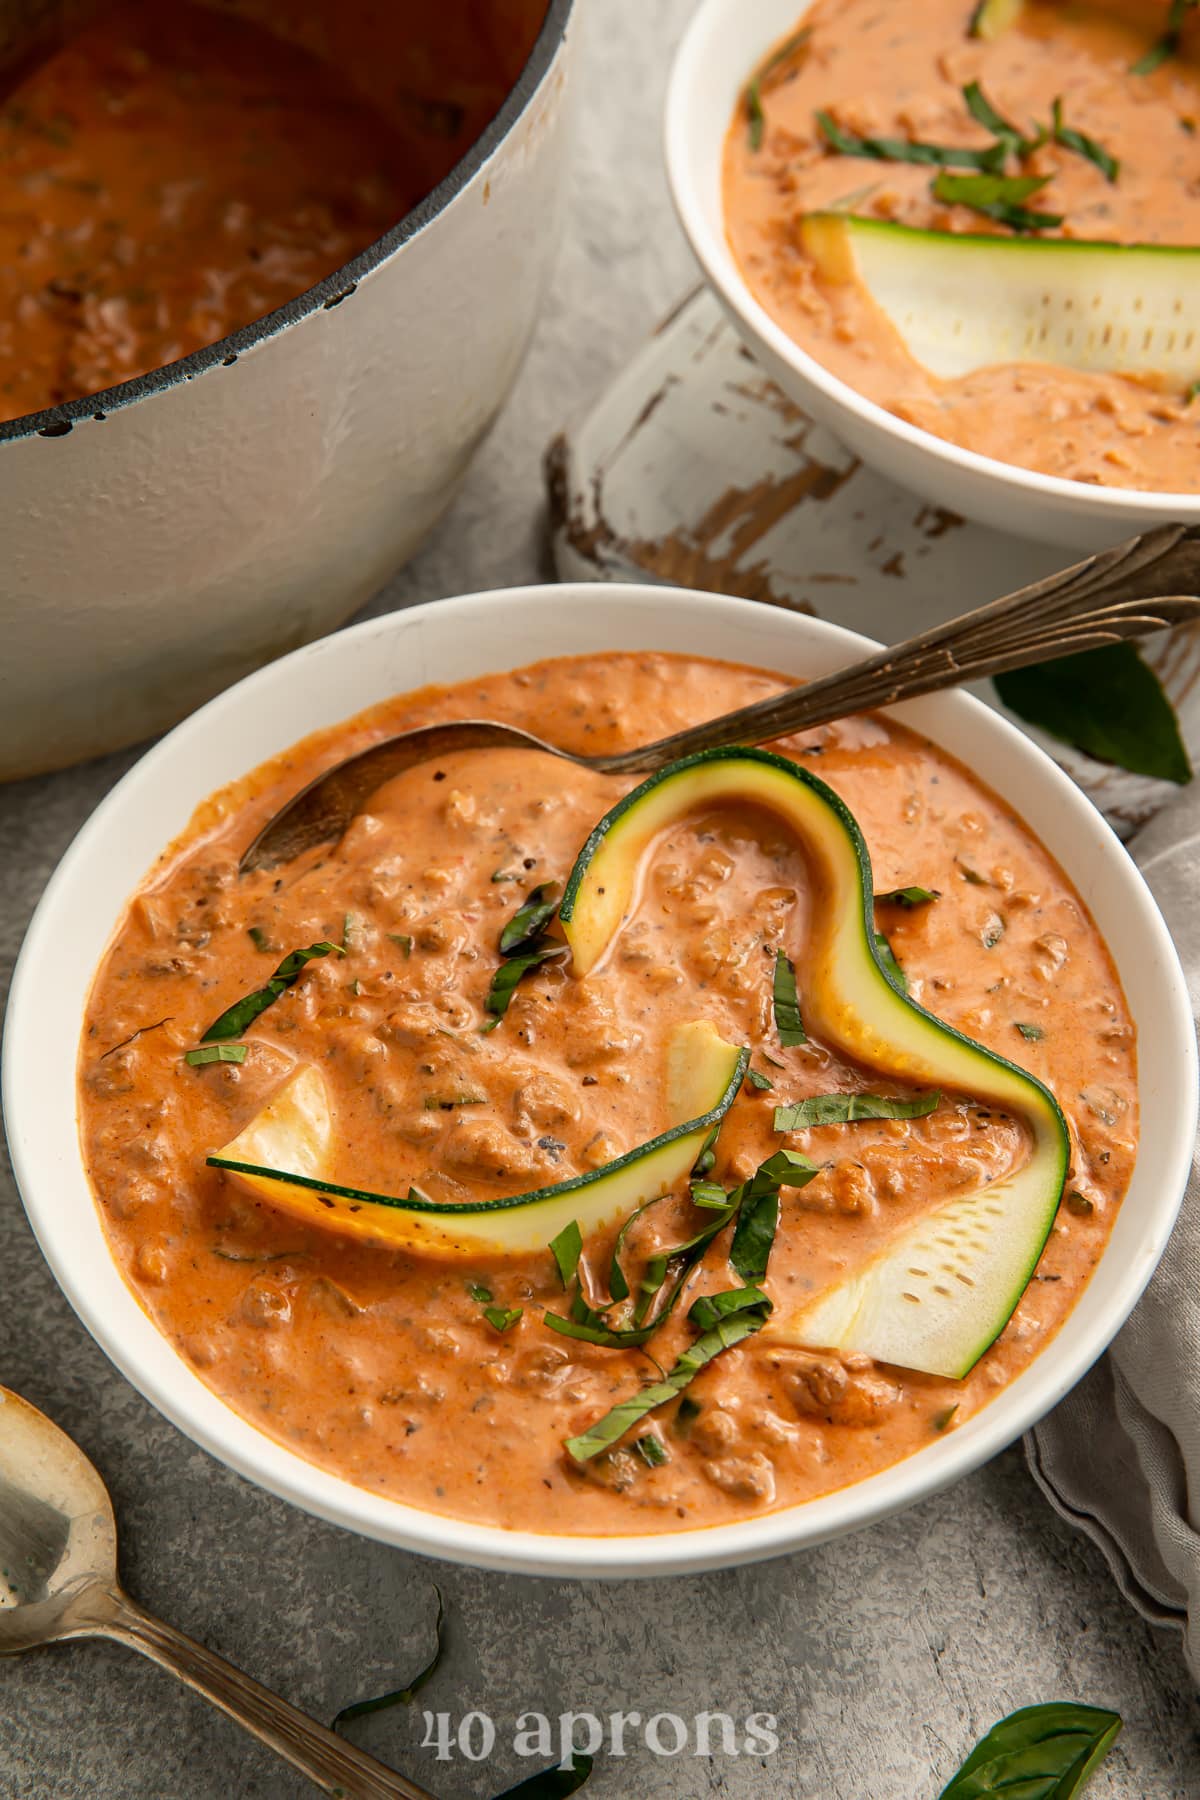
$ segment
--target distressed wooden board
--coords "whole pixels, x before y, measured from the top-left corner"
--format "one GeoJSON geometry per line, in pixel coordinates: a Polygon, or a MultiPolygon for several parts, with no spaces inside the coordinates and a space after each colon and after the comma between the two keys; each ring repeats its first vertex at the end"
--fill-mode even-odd
{"type": "MultiPolygon", "coordinates": [[[[619,374],[578,426],[555,439],[546,453],[553,545],[557,571],[563,579],[653,580],[733,594],[827,618],[889,643],[986,601],[1075,560],[1045,545],[998,534],[924,502],[866,468],[823,426],[810,419],[764,375],[706,288],[691,294],[619,374]]],[[[1125,837],[1177,791],[1170,785],[1109,767],[1029,730],[1091,796],[1125,837]]],[[[1144,647],[1178,711],[1193,763],[1200,762],[1200,631],[1190,628],[1159,636],[1144,647]]],[[[1002,712],[990,682],[975,689],[1002,712]]]]}

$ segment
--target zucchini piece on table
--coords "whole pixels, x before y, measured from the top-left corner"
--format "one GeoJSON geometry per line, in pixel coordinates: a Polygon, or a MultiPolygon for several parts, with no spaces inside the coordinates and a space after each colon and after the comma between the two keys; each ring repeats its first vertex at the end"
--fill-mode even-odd
{"type": "Polygon", "coordinates": [[[316,1065],[302,1066],[232,1141],[206,1160],[228,1172],[245,1190],[308,1224],[377,1243],[438,1254],[521,1253],[545,1248],[571,1220],[577,1221],[583,1235],[624,1218],[645,1203],[682,1186],[739,1090],[750,1053],[726,1043],[704,1020],[678,1026],[668,1049],[667,1092],[671,1125],[665,1133],[599,1169],[529,1193],[490,1201],[440,1204],[411,1190],[405,1199],[339,1185],[325,1179],[334,1162],[336,1132],[324,1079],[316,1065]]]}
{"type": "Polygon", "coordinates": [[[1103,243],[1076,239],[933,231],[841,212],[813,212],[802,220],[802,241],[823,279],[832,284],[858,282],[893,325],[913,358],[940,379],[957,379],[979,368],[1007,363],[1040,362],[1087,372],[1153,374],[1186,388],[1200,372],[1200,337],[1193,294],[1200,274],[1200,247],[1103,243]]]}
{"type": "Polygon", "coordinates": [[[1036,1078],[941,1022],[889,981],[876,944],[870,859],[860,828],[840,797],[805,768],[765,750],[728,748],[699,753],[652,776],[613,808],[591,834],[568,880],[559,914],[577,976],[585,977],[600,964],[634,902],[642,861],[662,832],[695,808],[723,803],[764,807],[790,824],[807,853],[819,894],[800,974],[806,1025],[839,1049],[905,1083],[948,1087],[1017,1116],[1027,1124],[1032,1146],[1026,1162],[978,1191],[943,1203],[897,1234],[878,1255],[805,1305],[776,1311],[767,1335],[797,1344],[864,1352],[882,1361],[943,1376],[964,1376],[1003,1329],[1033,1274],[1061,1198],[1070,1153],[1067,1128],[1054,1098],[1036,1078]]]}

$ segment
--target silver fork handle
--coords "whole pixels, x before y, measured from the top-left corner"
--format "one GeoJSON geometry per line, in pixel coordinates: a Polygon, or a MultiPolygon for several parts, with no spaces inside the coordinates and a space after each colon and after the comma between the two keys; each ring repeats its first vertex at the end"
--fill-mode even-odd
{"type": "Polygon", "coordinates": [[[1200,528],[1171,525],[1153,530],[942,626],[938,626],[828,676],[603,762],[613,774],[651,771],[700,749],[766,742],[870,708],[885,706],[994,674],[1140,636],[1200,617],[1200,528]]]}
{"type": "Polygon", "coordinates": [[[363,1753],[188,1636],[145,1612],[124,1593],[94,1588],[77,1611],[77,1627],[66,1636],[105,1636],[132,1647],[166,1669],[245,1728],[326,1794],[352,1800],[436,1800],[428,1791],[363,1753]]]}

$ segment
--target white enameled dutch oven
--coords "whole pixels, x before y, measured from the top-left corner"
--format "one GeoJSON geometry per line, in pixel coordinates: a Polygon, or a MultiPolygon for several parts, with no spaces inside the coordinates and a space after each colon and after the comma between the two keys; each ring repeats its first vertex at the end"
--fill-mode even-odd
{"type": "Polygon", "coordinates": [[[104,392],[0,425],[0,780],[65,765],[157,732],[250,670],[332,628],[365,601],[411,553],[441,513],[512,384],[530,334],[558,231],[572,0],[552,0],[526,67],[493,122],[445,180],[381,240],[292,303],[194,355],[104,392]]]}
{"type": "Polygon", "coordinates": [[[94,971],[129,893],[210,792],[315,731],[420,682],[457,682],[543,657],[610,650],[654,649],[712,656],[816,678],[871,649],[866,640],[828,623],[745,600],[655,587],[567,584],[442,600],[360,624],[270,665],[214,701],[149,751],[85,824],[46,890],[19,957],[5,1027],[2,1103],[15,1175],[40,1245],[71,1304],[117,1367],[189,1437],[249,1479],[316,1515],[393,1545],[475,1565],[563,1577],[662,1575],[737,1564],[812,1545],[911,1505],[994,1455],[1053,1406],[1102,1352],[1140,1294],[1166,1244],[1190,1169],[1197,1110],[1196,1049],[1186,982],[1163,920],[1139,872],[1100,815],[1069,778],[1022,733],[972,696],[943,693],[896,708],[894,714],[984,775],[1058,857],[1108,942],[1137,1027],[1141,1140],[1132,1182],[1095,1271],[1069,1317],[1040,1355],[989,1405],[906,1460],[826,1497],[730,1525],[660,1534],[590,1537],[509,1531],[417,1510],[319,1469],[233,1412],[160,1334],[116,1269],[84,1171],[76,1123],[75,1050],[94,971]]]}

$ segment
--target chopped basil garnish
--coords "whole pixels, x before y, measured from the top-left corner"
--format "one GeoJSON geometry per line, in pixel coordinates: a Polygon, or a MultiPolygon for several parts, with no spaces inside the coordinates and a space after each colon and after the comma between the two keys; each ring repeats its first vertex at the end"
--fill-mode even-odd
{"type": "Polygon", "coordinates": [[[933,1416],[932,1423],[933,1429],[938,1432],[943,1432],[948,1428],[959,1409],[959,1404],[955,1403],[948,1407],[941,1410],[933,1416]]]}
{"type": "Polygon", "coordinates": [[[752,1068],[747,1068],[746,1078],[753,1087],[760,1091],[773,1091],[774,1084],[769,1077],[752,1068]]]}
{"type": "Polygon", "coordinates": [[[1067,1193],[1065,1203],[1068,1211],[1076,1216],[1085,1217],[1091,1217],[1095,1210],[1094,1203],[1086,1196],[1076,1190],[1072,1190],[1067,1193]]]}
{"type": "Polygon", "coordinates": [[[1198,0],[1171,0],[1166,29],[1162,36],[1131,67],[1131,72],[1140,75],[1149,75],[1177,52],[1181,38],[1182,28],[1188,11],[1198,0]]]}
{"type": "Polygon", "coordinates": [[[1097,167],[1111,184],[1117,181],[1120,167],[1119,160],[1093,138],[1063,124],[1063,103],[1061,97],[1056,97],[1052,104],[1052,136],[1055,143],[1084,157],[1097,167]]]}
{"type": "Polygon", "coordinates": [[[990,949],[995,948],[1005,933],[1007,923],[999,913],[993,913],[988,916],[981,937],[984,948],[990,949]]]}
{"type": "Polygon", "coordinates": [[[480,1283],[470,1282],[466,1285],[468,1293],[472,1300],[481,1305],[491,1303],[494,1297],[490,1289],[480,1283]]]}
{"type": "Polygon", "coordinates": [[[933,902],[940,898],[940,892],[915,885],[911,885],[875,895],[876,904],[895,904],[907,910],[913,910],[925,904],[933,902]]]}
{"type": "Polygon", "coordinates": [[[332,954],[343,954],[339,947],[327,941],[323,941],[292,951],[283,960],[263,987],[245,996],[219,1016],[203,1033],[201,1044],[238,1037],[296,981],[309,961],[332,954]]]}
{"type": "Polygon", "coordinates": [[[388,933],[388,938],[400,948],[405,958],[410,958],[413,946],[413,938],[410,934],[388,933]]]}
{"type": "Polygon", "coordinates": [[[342,935],[340,947],[344,953],[349,951],[352,938],[357,935],[358,925],[354,915],[348,912],[344,914],[342,935]]]}
{"type": "Polygon", "coordinates": [[[437,1606],[434,1627],[435,1647],[431,1658],[406,1687],[391,1691],[375,1698],[353,1703],[340,1710],[332,1721],[332,1730],[340,1732],[345,1724],[354,1719],[400,1704],[409,1704],[438,1669],[444,1655],[444,1609],[441,1591],[435,1587],[437,1606]]]}
{"type": "Polygon", "coordinates": [[[786,1047],[808,1042],[800,1010],[793,964],[782,949],[777,949],[773,978],[773,1011],[779,1043],[786,1047]]]}
{"type": "Polygon", "coordinates": [[[576,1462],[585,1462],[609,1449],[633,1426],[659,1407],[676,1398],[703,1368],[718,1355],[762,1329],[768,1315],[764,1307],[722,1318],[711,1330],[706,1331],[678,1358],[665,1378],[617,1405],[586,1432],[566,1441],[566,1450],[576,1462]]]}
{"type": "MultiPolygon", "coordinates": [[[[730,1263],[744,1283],[760,1282],[765,1276],[779,1221],[780,1209],[779,1185],[772,1183],[755,1192],[749,1192],[741,1205],[730,1251],[730,1263]]],[[[805,1172],[803,1186],[818,1172],[814,1169],[805,1172]]],[[[751,1184],[751,1191],[760,1177],[756,1176],[751,1184]]]]}
{"type": "Polygon", "coordinates": [[[183,1058],[187,1064],[196,1067],[217,1063],[240,1064],[246,1060],[247,1048],[246,1044],[231,1044],[222,1043],[205,1045],[188,1051],[183,1058]]]}
{"type": "Polygon", "coordinates": [[[1076,1800],[1090,1775],[1111,1748],[1123,1725],[1118,1713],[1063,1701],[1020,1709],[1002,1720],[983,1738],[941,1794],[938,1800],[971,1800],[980,1795],[1007,1793],[1045,1796],[1047,1800],[1076,1800]]]}
{"type": "Polygon", "coordinates": [[[498,1333],[505,1333],[523,1317],[523,1308],[507,1309],[491,1305],[484,1308],[483,1317],[498,1333]]]}
{"type": "Polygon", "coordinates": [[[719,1326],[722,1321],[740,1314],[761,1311],[765,1317],[773,1308],[767,1295],[754,1285],[747,1284],[735,1289],[698,1297],[689,1309],[688,1316],[690,1322],[700,1331],[707,1331],[719,1326]]]}
{"type": "Polygon", "coordinates": [[[492,872],[490,879],[492,883],[511,882],[520,882],[523,878],[521,871],[510,871],[498,869],[492,872]]]}
{"type": "Polygon", "coordinates": [[[689,1190],[693,1204],[701,1208],[712,1208],[723,1209],[728,1203],[728,1197],[724,1188],[717,1183],[701,1179],[692,1181],[689,1190]]]}
{"type": "Polygon", "coordinates": [[[487,1096],[479,1094],[459,1093],[449,1096],[425,1095],[423,1102],[424,1109],[449,1111],[461,1107],[487,1104],[487,1096]]]}
{"type": "Polygon", "coordinates": [[[256,949],[263,953],[271,953],[272,946],[265,931],[260,926],[252,926],[247,929],[247,934],[251,939],[256,949]]]}
{"type": "Polygon", "coordinates": [[[878,931],[874,932],[874,942],[877,954],[885,973],[893,986],[903,993],[908,993],[908,983],[906,975],[895,956],[888,939],[884,933],[878,931]]]}
{"type": "Polygon", "coordinates": [[[1015,1026],[1022,1037],[1028,1041],[1038,1041],[1044,1038],[1045,1034],[1044,1030],[1041,1026],[1031,1023],[1016,1021],[1015,1026]]]}
{"type": "Polygon", "coordinates": [[[646,1433],[634,1440],[632,1448],[649,1467],[660,1467],[670,1460],[670,1454],[662,1439],[652,1433],[646,1433]]]}
{"type": "Polygon", "coordinates": [[[573,1220],[552,1240],[549,1247],[554,1257],[564,1290],[575,1277],[582,1251],[582,1236],[578,1222],[573,1220]]]}
{"type": "Polygon", "coordinates": [[[820,132],[830,146],[840,154],[868,159],[992,171],[1002,168],[1007,152],[1007,143],[1000,142],[985,149],[940,145],[911,140],[864,136],[842,130],[828,112],[818,110],[815,115],[820,132]]]}
{"type": "Polygon", "coordinates": [[[491,1016],[481,1028],[485,1032],[495,1029],[506,1012],[518,983],[529,973],[550,959],[561,958],[568,954],[568,945],[558,942],[548,942],[521,955],[513,956],[502,962],[495,972],[484,1003],[485,1009],[491,1016]]]}
{"type": "Polygon", "coordinates": [[[933,197],[947,204],[962,204],[987,217],[1019,231],[1049,229],[1063,224],[1063,215],[1029,209],[1023,203],[1047,185],[1050,178],[1037,176],[1009,176],[997,173],[965,175],[942,171],[933,182],[933,197]]]}
{"type": "Polygon", "coordinates": [[[765,116],[762,104],[762,84],[806,43],[811,35],[812,27],[804,27],[797,31],[759,66],[745,90],[745,107],[748,123],[749,144],[752,151],[758,151],[762,145],[765,129],[765,116]]]}
{"type": "Polygon", "coordinates": [[[997,111],[985,95],[979,82],[974,80],[962,89],[964,101],[971,116],[1004,143],[1006,148],[1019,156],[1025,156],[1044,142],[1047,134],[1043,128],[1030,137],[997,111]]]}
{"type": "Polygon", "coordinates": [[[876,1119],[907,1119],[925,1116],[934,1111],[941,1098],[940,1089],[910,1099],[866,1093],[835,1093],[813,1096],[796,1103],[776,1107],[774,1113],[774,1129],[780,1132],[876,1119]]]}
{"type": "Polygon", "coordinates": [[[677,1435],[686,1437],[690,1431],[691,1426],[702,1411],[702,1405],[686,1393],[680,1400],[673,1422],[673,1428],[677,1435]]]}
{"type": "Polygon", "coordinates": [[[558,883],[551,882],[536,885],[511,920],[506,923],[500,935],[499,948],[502,956],[509,957],[534,945],[545,926],[557,911],[558,883]]]}

